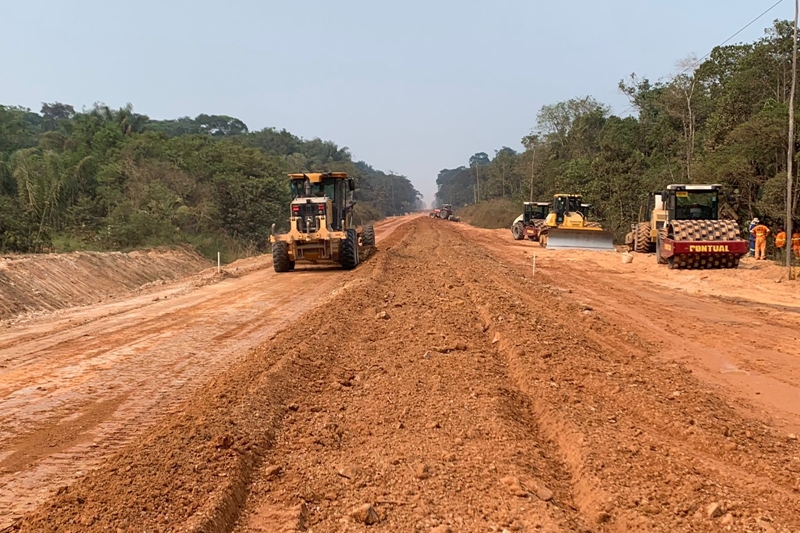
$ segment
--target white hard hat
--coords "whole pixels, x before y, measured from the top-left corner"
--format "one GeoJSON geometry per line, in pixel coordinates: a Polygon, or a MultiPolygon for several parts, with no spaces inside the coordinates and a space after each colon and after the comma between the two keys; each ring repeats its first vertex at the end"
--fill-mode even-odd
{"type": "Polygon", "coordinates": [[[760,222],[758,218],[755,218],[751,221],[754,223],[758,223],[760,222]]]}

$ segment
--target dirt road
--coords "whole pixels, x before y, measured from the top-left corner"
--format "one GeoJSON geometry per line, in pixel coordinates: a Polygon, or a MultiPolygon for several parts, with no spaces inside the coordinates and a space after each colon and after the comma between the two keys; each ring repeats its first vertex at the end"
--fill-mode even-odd
{"type": "Polygon", "coordinates": [[[543,282],[568,293],[569,297],[596,309],[617,325],[648,341],[657,355],[666,363],[682,362],[710,384],[717,386],[733,402],[791,433],[800,434],[800,287],[797,282],[786,282],[786,270],[769,262],[759,262],[746,257],[738,270],[674,271],[656,263],[655,256],[636,254],[632,264],[625,265],[618,254],[574,251],[566,253],[543,249],[533,242],[508,240],[508,230],[485,231],[464,226],[459,228],[467,237],[480,243],[517,266],[531,269],[533,254],[537,254],[537,268],[543,282]]]}
{"type": "MultiPolygon", "coordinates": [[[[645,282],[654,272],[617,269],[615,256],[539,253],[536,278],[531,280],[531,245],[511,242],[506,235],[419,217],[403,225],[382,241],[380,253],[353,272],[338,274],[338,288],[325,303],[326,319],[313,309],[223,371],[205,371],[212,378],[114,456],[26,516],[21,531],[363,531],[367,522],[377,531],[797,531],[800,527],[800,443],[786,430],[797,422],[788,396],[783,411],[776,406],[781,393],[753,389],[756,377],[789,387],[798,370],[797,354],[765,342],[753,319],[774,334],[790,334],[797,322],[787,302],[772,304],[748,302],[733,282],[709,283],[737,300],[729,302],[668,287],[680,274],[662,274],[658,283],[645,282]],[[744,371],[716,374],[709,353],[744,371]]],[[[225,299],[231,306],[260,290],[241,286],[238,298],[225,299]]],[[[795,284],[784,284],[781,298],[790,298],[795,284]]],[[[164,367],[164,380],[175,379],[176,369],[164,367]]],[[[185,325],[164,323],[175,336],[185,325]]],[[[113,402],[117,396],[106,392],[97,401],[113,402]]],[[[149,391],[164,394],[170,382],[149,391]]],[[[112,402],[98,412],[115,412],[112,402]]],[[[205,304],[220,309],[219,298],[205,304]]]]}
{"type": "MultiPolygon", "coordinates": [[[[342,272],[323,268],[298,272],[292,277],[275,275],[268,257],[243,262],[242,275],[237,267],[229,267],[230,276],[193,277],[182,283],[167,284],[133,297],[42,317],[0,331],[0,530],[59,488],[79,478],[193,393],[209,377],[219,373],[293,319],[329,296],[330,292],[342,283],[342,272]]],[[[400,218],[387,220],[375,227],[380,242],[402,222],[400,218]]]]}

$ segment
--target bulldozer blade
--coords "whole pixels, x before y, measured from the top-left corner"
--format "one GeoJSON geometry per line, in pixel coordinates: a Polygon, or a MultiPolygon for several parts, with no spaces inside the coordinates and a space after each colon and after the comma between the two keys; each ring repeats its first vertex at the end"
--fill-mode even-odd
{"type": "Polygon", "coordinates": [[[547,245],[547,249],[573,249],[586,250],[609,251],[615,251],[613,244],[613,236],[611,232],[598,230],[562,229],[552,228],[548,230],[547,245]]]}

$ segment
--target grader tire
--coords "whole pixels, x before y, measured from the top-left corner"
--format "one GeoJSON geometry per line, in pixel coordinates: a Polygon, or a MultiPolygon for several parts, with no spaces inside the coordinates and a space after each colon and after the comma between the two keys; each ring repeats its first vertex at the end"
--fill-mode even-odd
{"type": "Polygon", "coordinates": [[[650,223],[642,222],[636,225],[634,236],[634,251],[638,253],[650,253],[652,245],[651,241],[650,230],[651,230],[650,223]]]}
{"type": "Polygon", "coordinates": [[[294,262],[290,261],[288,253],[288,245],[284,242],[277,242],[273,244],[272,251],[274,271],[279,273],[291,271],[294,267],[294,262]]]}
{"type": "Polygon", "coordinates": [[[340,261],[341,265],[344,270],[352,270],[357,266],[359,261],[358,252],[358,239],[356,231],[353,229],[348,229],[346,233],[346,238],[340,242],[340,261]]]}
{"type": "Polygon", "coordinates": [[[516,222],[512,227],[512,233],[514,240],[523,240],[524,236],[524,225],[520,222],[516,222]]]}
{"type": "Polygon", "coordinates": [[[361,242],[364,247],[371,247],[375,246],[375,236],[374,227],[371,225],[365,226],[362,232],[361,237],[361,242]]]}

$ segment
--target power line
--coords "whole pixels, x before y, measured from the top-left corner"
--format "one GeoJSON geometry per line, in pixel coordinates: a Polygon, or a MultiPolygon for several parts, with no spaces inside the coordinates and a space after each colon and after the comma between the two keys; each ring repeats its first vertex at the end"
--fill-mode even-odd
{"type": "MultiPolygon", "coordinates": [[[[736,32],[727,39],[720,44],[715,47],[715,48],[723,46],[729,42],[733,39],[776,7],[783,2],[783,0],[779,0],[771,6],[736,32]]],[[[713,49],[704,56],[697,61],[696,64],[699,63],[710,56],[714,49],[713,49]]],[[[684,72],[689,69],[687,68],[684,72]]]]}
{"type": "MultiPolygon", "coordinates": [[[[682,74],[699,66],[701,62],[709,57],[716,48],[723,46],[728,43],[745,30],[771,11],[785,0],[779,0],[772,5],[724,41],[713,48],[705,55],[678,73],[682,74]]],[[[620,116],[635,108],[635,105],[631,105],[620,114],[620,116]]]]}

